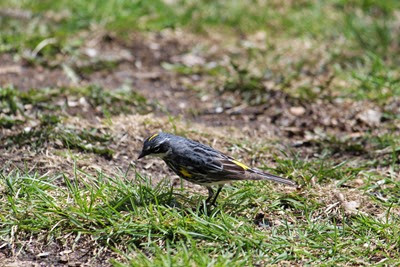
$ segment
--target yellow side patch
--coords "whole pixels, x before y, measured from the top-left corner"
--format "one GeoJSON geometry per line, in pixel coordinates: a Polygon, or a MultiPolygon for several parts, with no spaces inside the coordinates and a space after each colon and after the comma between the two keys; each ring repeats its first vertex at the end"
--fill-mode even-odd
{"type": "Polygon", "coordinates": [[[241,167],[245,170],[247,170],[251,168],[242,163],[235,160],[232,160],[232,162],[241,167]]]}
{"type": "Polygon", "coordinates": [[[159,135],[158,133],[154,134],[147,140],[150,141],[155,138],[155,137],[159,135]]]}
{"type": "Polygon", "coordinates": [[[192,176],[188,171],[183,168],[181,168],[180,171],[181,174],[186,177],[191,178],[192,176]]]}

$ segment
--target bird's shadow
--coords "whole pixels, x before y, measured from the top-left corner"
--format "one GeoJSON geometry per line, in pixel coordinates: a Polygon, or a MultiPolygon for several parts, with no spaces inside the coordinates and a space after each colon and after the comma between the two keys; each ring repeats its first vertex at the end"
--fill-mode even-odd
{"type": "Polygon", "coordinates": [[[142,176],[136,172],[135,173],[134,179],[126,179],[122,184],[114,198],[109,201],[108,206],[110,206],[116,211],[126,211],[128,212],[133,211],[140,207],[147,207],[150,205],[155,205],[170,209],[174,209],[181,213],[190,214],[188,213],[207,214],[211,214],[218,210],[218,206],[212,206],[206,205],[203,196],[193,196],[189,198],[182,194],[171,184],[169,179],[162,179],[153,184],[151,179],[142,176]]]}
{"type": "Polygon", "coordinates": [[[170,191],[156,195],[142,197],[134,194],[119,196],[109,202],[109,205],[113,207],[117,211],[132,211],[139,207],[146,207],[150,205],[156,205],[177,210],[178,212],[186,214],[186,215],[194,213],[198,215],[214,215],[220,212],[220,206],[216,205],[210,205],[206,204],[205,200],[202,200],[195,196],[196,200],[187,197],[179,193],[176,193],[171,190],[170,191]]]}

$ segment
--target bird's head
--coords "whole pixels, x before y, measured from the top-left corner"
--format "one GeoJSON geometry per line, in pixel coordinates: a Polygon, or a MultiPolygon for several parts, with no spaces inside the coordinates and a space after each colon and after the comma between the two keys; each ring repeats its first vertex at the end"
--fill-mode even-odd
{"type": "Polygon", "coordinates": [[[168,151],[170,148],[169,139],[168,134],[160,132],[162,133],[157,133],[152,135],[145,140],[143,146],[141,153],[138,158],[139,159],[144,157],[148,155],[152,155],[161,157],[165,155],[168,151]]]}

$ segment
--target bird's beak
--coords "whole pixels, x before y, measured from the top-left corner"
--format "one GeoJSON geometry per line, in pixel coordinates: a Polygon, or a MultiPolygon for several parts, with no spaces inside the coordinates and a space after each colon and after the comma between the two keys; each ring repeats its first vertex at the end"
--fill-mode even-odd
{"type": "Polygon", "coordinates": [[[139,156],[138,159],[140,159],[147,155],[144,151],[142,151],[139,156]]]}

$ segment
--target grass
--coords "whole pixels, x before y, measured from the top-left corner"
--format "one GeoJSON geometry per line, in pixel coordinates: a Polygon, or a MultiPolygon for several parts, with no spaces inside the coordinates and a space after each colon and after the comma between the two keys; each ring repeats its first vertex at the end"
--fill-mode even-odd
{"type": "Polygon", "coordinates": [[[158,0],[149,2],[137,1],[93,1],[89,3],[77,0],[72,1],[60,1],[56,3],[49,1],[42,1],[38,3],[30,1],[8,1],[0,3],[2,6],[22,8],[31,11],[35,21],[28,29],[21,32],[16,37],[15,30],[19,31],[20,27],[16,26],[19,22],[12,19],[2,18],[7,29],[14,29],[3,35],[4,47],[8,47],[7,43],[21,38],[25,40],[24,44],[36,45],[39,40],[54,35],[63,39],[77,32],[88,29],[95,24],[105,25],[109,30],[116,31],[123,33],[127,30],[156,30],[186,26],[193,30],[203,31],[209,27],[223,27],[226,31],[235,28],[243,32],[252,32],[262,29],[277,35],[300,36],[311,36],[319,39],[336,38],[344,32],[347,39],[360,48],[378,52],[383,54],[389,50],[399,32],[392,29],[395,13],[399,6],[397,0],[388,0],[383,4],[379,1],[362,0],[358,1],[345,0],[296,2],[284,4],[274,1],[266,1],[262,3],[255,3],[251,1],[221,1],[217,3],[210,3],[206,1],[184,1],[180,3],[173,2],[169,4],[158,0]],[[58,23],[50,23],[54,20],[58,23]]]}
{"type": "Polygon", "coordinates": [[[13,129],[13,133],[0,137],[1,143],[1,147],[6,148],[27,146],[39,150],[49,146],[52,144],[56,146],[97,154],[109,159],[113,157],[114,151],[108,147],[112,139],[110,135],[94,128],[78,129],[62,122],[68,117],[69,110],[74,110],[75,104],[71,106],[72,102],[81,102],[78,106],[84,106],[89,114],[96,114],[105,117],[122,113],[128,114],[134,112],[146,113],[151,110],[144,97],[126,87],[112,91],[108,91],[98,86],[89,86],[82,88],[76,88],[32,89],[26,92],[20,91],[12,87],[0,88],[0,103],[4,116],[0,118],[1,125],[5,128],[13,129]],[[35,126],[21,127],[24,125],[32,125],[33,121],[35,126]],[[70,100],[63,101],[66,98],[70,100]],[[29,109],[25,108],[29,105],[29,109]]]}
{"type": "MultiPolygon", "coordinates": [[[[2,227],[1,234],[3,242],[16,251],[21,247],[26,236],[39,235],[52,242],[71,234],[76,237],[72,243],[63,244],[66,248],[79,244],[79,239],[85,239],[95,246],[103,246],[118,254],[132,266],[173,265],[183,266],[187,264],[204,265],[226,265],[232,261],[237,265],[245,263],[260,264],[273,264],[287,261],[308,264],[360,264],[370,262],[398,265],[399,219],[391,210],[396,205],[393,201],[387,208],[381,207],[384,216],[380,218],[361,213],[350,215],[340,208],[333,211],[327,211],[322,199],[314,198],[312,190],[287,194],[270,190],[272,185],[265,183],[244,183],[239,187],[230,187],[225,191],[218,207],[207,215],[198,211],[201,204],[197,195],[179,196],[164,180],[153,187],[148,179],[135,172],[110,177],[98,172],[94,176],[75,168],[73,177],[63,176],[42,175],[15,170],[1,175],[2,201],[2,227]]],[[[114,262],[117,267],[123,263],[114,262]]],[[[363,190],[370,190],[368,186],[363,190]]]]}
{"type": "Polygon", "coordinates": [[[359,99],[363,99],[367,98],[381,103],[393,98],[395,96],[400,96],[400,77],[396,69],[386,65],[384,61],[380,58],[375,55],[369,55],[365,60],[364,68],[357,70],[352,73],[352,77],[355,81],[356,87],[352,89],[352,95],[359,99]]]}
{"type": "Polygon", "coordinates": [[[98,129],[84,129],[80,130],[63,126],[57,123],[49,125],[46,118],[46,123],[43,123],[34,129],[27,130],[5,138],[1,138],[3,148],[18,147],[25,147],[27,146],[38,151],[49,146],[54,143],[59,147],[70,149],[76,149],[83,152],[92,153],[102,156],[109,159],[113,157],[114,151],[107,147],[111,140],[111,138],[108,134],[98,133],[98,129]]]}
{"type": "Polygon", "coordinates": [[[34,110],[52,111],[61,110],[67,108],[73,108],[77,105],[86,105],[93,110],[94,113],[98,113],[103,116],[109,114],[114,115],[122,113],[147,113],[151,110],[151,106],[144,97],[132,89],[128,86],[122,87],[115,90],[107,90],[99,86],[93,85],[85,87],[76,87],[66,88],[62,87],[54,88],[43,88],[39,89],[33,88],[25,92],[12,87],[0,88],[0,104],[4,113],[16,115],[18,113],[25,114],[24,105],[31,105],[34,110]],[[69,100],[61,104],[54,104],[65,98],[69,100]],[[79,98],[82,103],[79,103],[79,98]]]}
{"type": "Polygon", "coordinates": [[[0,0],[0,72],[0,265],[10,263],[23,265],[22,260],[41,265],[76,264],[126,266],[217,266],[312,265],[333,266],[364,265],[400,265],[399,168],[400,145],[398,104],[400,96],[399,51],[399,20],[400,4],[399,0],[223,1],[142,1],[120,0],[101,1],[63,0],[58,1],[0,0]],[[289,189],[266,182],[240,182],[224,187],[216,207],[203,212],[205,195],[196,188],[185,188],[163,169],[160,162],[133,160],[145,136],[161,129],[208,143],[263,170],[291,178],[303,186],[298,189],[289,189]],[[378,121],[371,121],[360,115],[370,109],[381,115],[378,121]],[[183,55],[200,57],[205,64],[186,64],[183,55]],[[33,89],[26,85],[26,73],[39,85],[33,89]],[[72,86],[59,86],[58,78],[64,75],[72,86]],[[41,76],[51,81],[52,86],[42,86],[41,76]],[[21,73],[15,74],[10,66],[19,65],[21,73]]]}
{"type": "MultiPolygon", "coordinates": [[[[396,11],[400,8],[397,0],[382,1],[361,0],[309,1],[305,2],[281,4],[271,1],[256,4],[251,1],[230,2],[226,1],[211,3],[204,1],[183,1],[181,5],[173,1],[169,3],[162,1],[92,1],[88,3],[79,0],[54,2],[50,1],[42,1],[38,3],[30,1],[12,1],[0,2],[0,6],[21,8],[32,13],[29,17],[31,21],[28,28],[23,27],[25,20],[16,18],[12,14],[1,17],[3,34],[0,40],[0,47],[2,52],[17,52],[23,57],[36,64],[51,64],[57,54],[76,56],[82,56],[82,52],[78,49],[85,41],[87,34],[77,34],[99,28],[104,28],[115,33],[122,38],[133,30],[151,30],[156,31],[168,28],[184,27],[195,32],[203,32],[210,28],[219,31],[232,33],[233,29],[248,34],[264,31],[273,41],[265,41],[270,51],[255,51],[255,56],[249,57],[246,61],[254,62],[256,58],[261,58],[262,65],[258,66],[262,76],[254,74],[254,67],[236,69],[232,75],[238,74],[238,78],[225,79],[227,83],[221,86],[226,91],[242,91],[245,99],[256,99],[264,89],[265,73],[271,73],[277,87],[289,92],[306,99],[315,99],[325,88],[324,84],[316,87],[309,83],[299,87],[293,92],[292,83],[301,78],[303,69],[316,65],[311,59],[306,58],[275,70],[270,68],[281,55],[277,55],[275,38],[281,37],[280,43],[294,38],[325,44],[329,41],[332,45],[325,48],[329,58],[325,64],[333,72],[332,77],[346,76],[347,86],[333,86],[333,90],[342,94],[346,97],[368,98],[384,104],[400,94],[397,69],[399,63],[396,57],[389,57],[386,55],[400,52],[396,43],[400,33],[396,26],[396,11]],[[345,56],[344,50],[350,52],[349,58],[336,58],[345,56]],[[274,58],[264,58],[268,54],[273,54],[274,58]],[[390,73],[390,80],[385,79],[386,73],[390,73]]],[[[76,72],[82,75],[87,75],[99,69],[114,69],[118,62],[101,60],[86,66],[75,66],[76,72]]],[[[227,76],[226,72],[203,70],[196,66],[191,69],[178,67],[177,72],[193,73],[205,71],[214,75],[227,76]]],[[[262,103],[266,100],[260,99],[255,103],[262,103]]]]}

